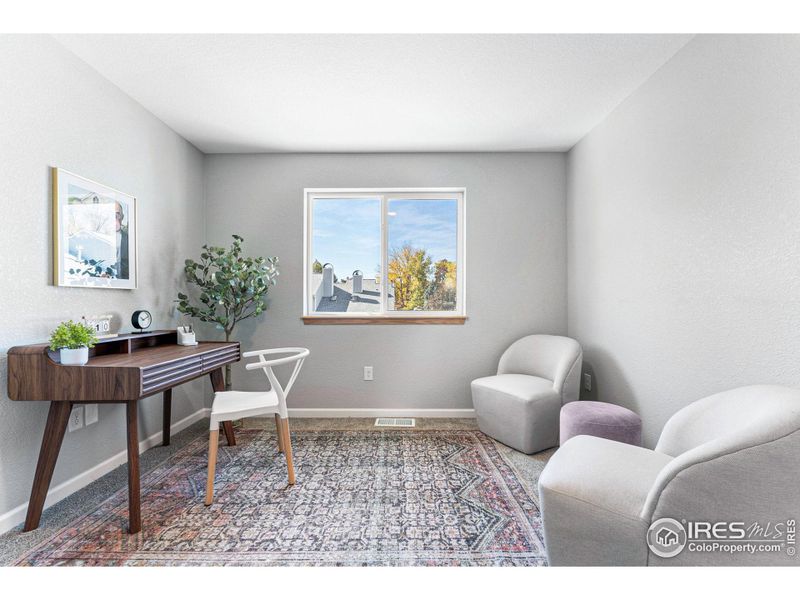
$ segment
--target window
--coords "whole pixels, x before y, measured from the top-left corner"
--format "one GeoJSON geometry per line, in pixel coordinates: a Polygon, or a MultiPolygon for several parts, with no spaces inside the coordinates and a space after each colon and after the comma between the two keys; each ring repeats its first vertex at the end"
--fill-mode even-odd
{"type": "Polygon", "coordinates": [[[405,189],[305,190],[305,267],[304,320],[308,323],[463,323],[465,318],[464,189],[405,189]]]}

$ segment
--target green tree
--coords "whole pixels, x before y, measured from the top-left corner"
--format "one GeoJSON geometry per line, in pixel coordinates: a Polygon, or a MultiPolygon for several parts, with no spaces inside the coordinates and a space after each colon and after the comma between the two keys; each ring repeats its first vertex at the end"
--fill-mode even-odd
{"type": "Polygon", "coordinates": [[[445,259],[436,262],[433,268],[433,277],[426,291],[425,302],[425,310],[455,310],[456,304],[456,263],[445,259]]]}
{"type": "MultiPolygon", "coordinates": [[[[266,309],[266,296],[269,290],[276,282],[279,273],[277,267],[279,260],[275,257],[242,257],[242,237],[234,234],[230,249],[203,245],[199,263],[189,258],[185,262],[184,272],[188,282],[197,288],[198,296],[196,301],[189,298],[187,294],[178,293],[178,310],[182,313],[216,325],[225,332],[225,340],[229,342],[237,322],[261,315],[266,309]]],[[[229,363],[225,369],[225,389],[231,389],[231,368],[229,363]]]]}
{"type": "Polygon", "coordinates": [[[312,265],[312,272],[316,274],[321,274],[323,270],[323,266],[321,262],[319,260],[315,259],[312,265]]]}
{"type": "Polygon", "coordinates": [[[416,249],[406,243],[401,248],[392,250],[388,268],[388,278],[394,289],[394,308],[398,310],[412,310],[424,308],[425,293],[429,285],[429,276],[432,260],[424,249],[416,249]]]}

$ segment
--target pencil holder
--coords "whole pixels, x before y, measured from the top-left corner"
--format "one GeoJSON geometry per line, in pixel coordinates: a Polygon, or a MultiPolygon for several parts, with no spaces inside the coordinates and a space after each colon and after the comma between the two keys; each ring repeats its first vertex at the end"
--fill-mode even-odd
{"type": "Polygon", "coordinates": [[[177,344],[185,346],[192,346],[197,345],[196,337],[195,336],[195,332],[187,332],[183,330],[180,326],[177,330],[177,344]]]}

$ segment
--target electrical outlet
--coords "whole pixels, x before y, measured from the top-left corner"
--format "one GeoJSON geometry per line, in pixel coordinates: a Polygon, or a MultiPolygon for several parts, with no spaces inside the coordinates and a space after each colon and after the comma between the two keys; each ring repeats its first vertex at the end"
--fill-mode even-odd
{"type": "Polygon", "coordinates": [[[363,377],[364,381],[372,381],[373,379],[373,367],[371,366],[364,366],[364,373],[363,377]]]}
{"type": "Polygon", "coordinates": [[[82,428],[84,424],[84,409],[82,405],[73,407],[69,418],[68,431],[72,432],[82,428]]]}
{"type": "Polygon", "coordinates": [[[587,392],[592,390],[592,378],[591,374],[587,373],[584,373],[584,388],[587,392]]]}
{"type": "Polygon", "coordinates": [[[98,404],[88,404],[84,406],[85,425],[88,426],[95,423],[99,420],[98,409],[98,404]]]}

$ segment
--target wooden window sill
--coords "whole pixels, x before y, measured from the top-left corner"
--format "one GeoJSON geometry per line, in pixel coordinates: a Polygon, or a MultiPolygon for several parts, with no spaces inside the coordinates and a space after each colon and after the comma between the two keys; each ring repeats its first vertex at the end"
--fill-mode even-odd
{"type": "Polygon", "coordinates": [[[328,316],[302,316],[304,324],[309,325],[366,325],[370,324],[389,325],[463,325],[468,317],[462,316],[430,316],[408,317],[377,316],[373,317],[350,317],[328,316]]]}

